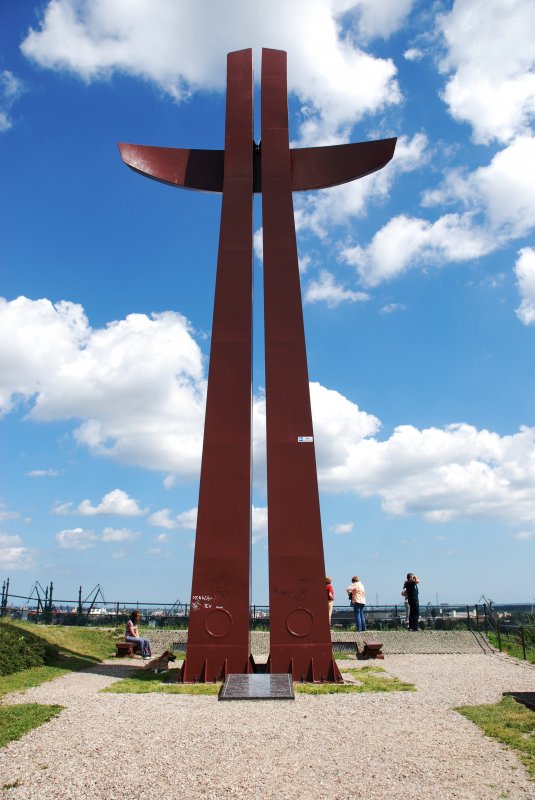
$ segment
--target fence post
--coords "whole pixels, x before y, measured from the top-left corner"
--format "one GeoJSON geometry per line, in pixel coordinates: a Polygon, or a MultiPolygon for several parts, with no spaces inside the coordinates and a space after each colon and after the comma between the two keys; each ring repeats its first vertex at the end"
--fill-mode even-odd
{"type": "Polygon", "coordinates": [[[467,604],[466,608],[467,616],[467,626],[470,631],[471,629],[471,623],[469,606],[467,604]]]}
{"type": "Polygon", "coordinates": [[[521,624],[520,629],[521,637],[521,641],[523,653],[523,659],[526,660],[526,649],[524,632],[524,628],[521,624]]]}
{"type": "Polygon", "coordinates": [[[479,630],[479,615],[478,604],[475,605],[476,624],[476,630],[480,631],[479,630]]]}
{"type": "Polygon", "coordinates": [[[500,630],[500,623],[498,618],[497,617],[496,626],[498,640],[499,650],[501,653],[502,649],[501,639],[500,630]]]}

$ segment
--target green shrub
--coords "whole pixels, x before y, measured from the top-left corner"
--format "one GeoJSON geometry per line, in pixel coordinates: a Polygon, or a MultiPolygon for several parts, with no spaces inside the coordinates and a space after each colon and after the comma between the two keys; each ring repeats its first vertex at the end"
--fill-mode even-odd
{"type": "Polygon", "coordinates": [[[6,623],[0,623],[0,675],[5,676],[36,666],[42,666],[45,662],[47,651],[47,643],[41,638],[30,632],[6,623]]]}

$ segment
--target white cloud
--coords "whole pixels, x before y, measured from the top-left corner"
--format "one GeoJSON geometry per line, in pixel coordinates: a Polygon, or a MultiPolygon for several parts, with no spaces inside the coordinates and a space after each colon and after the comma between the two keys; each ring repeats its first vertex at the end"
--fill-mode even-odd
{"type": "Polygon", "coordinates": [[[449,14],[439,15],[437,22],[443,34],[447,51],[441,67],[446,72],[452,72],[444,91],[444,98],[454,118],[472,124],[474,140],[479,143],[487,144],[493,140],[508,142],[521,133],[525,133],[535,114],[535,6],[530,0],[456,0],[449,14]]]}
{"type": "Polygon", "coordinates": [[[178,523],[170,517],[170,510],[166,508],[162,509],[162,510],[155,512],[148,517],[148,523],[157,527],[160,527],[171,530],[177,527],[178,523]]]}
{"type": "Polygon", "coordinates": [[[490,253],[535,229],[535,137],[521,136],[494,156],[489,164],[466,174],[456,171],[448,172],[439,188],[424,193],[423,204],[427,206],[451,203],[461,204],[463,213],[448,213],[433,221],[401,215],[393,218],[377,232],[367,247],[356,246],[345,248],[342,255],[344,260],[355,267],[364,286],[372,287],[397,277],[412,268],[435,266],[454,261],[472,260],[490,253]]]}
{"type": "Polygon", "coordinates": [[[351,523],[338,523],[331,526],[330,529],[334,534],[339,535],[346,535],[352,532],[354,527],[354,523],[350,522],[351,523]]]}
{"type": "Polygon", "coordinates": [[[129,497],[127,493],[119,489],[115,489],[104,495],[101,501],[97,506],[92,506],[90,499],[84,499],[75,510],[72,502],[69,502],[60,504],[56,503],[52,509],[52,513],[59,515],[65,515],[78,514],[84,516],[109,515],[118,516],[139,516],[145,514],[146,510],[140,509],[135,499],[129,497]]]}
{"type": "Polygon", "coordinates": [[[519,251],[519,257],[516,262],[515,267],[515,271],[521,303],[516,313],[524,325],[535,325],[535,249],[531,248],[524,248],[519,251]]]}
{"type": "Polygon", "coordinates": [[[155,541],[159,543],[167,543],[171,540],[169,534],[163,533],[161,533],[155,537],[155,541]]]}
{"type": "Polygon", "coordinates": [[[140,537],[140,533],[134,532],[127,528],[117,529],[109,527],[104,528],[101,538],[103,542],[117,542],[132,541],[137,539],[140,537]]]}
{"type": "Polygon", "coordinates": [[[394,302],[385,304],[380,310],[379,314],[380,313],[384,315],[388,315],[397,311],[403,311],[407,308],[404,304],[398,303],[392,303],[394,302]]]}
{"type": "Polygon", "coordinates": [[[200,348],[192,337],[189,322],[180,314],[169,312],[151,315],[134,314],[100,329],[91,329],[81,306],[64,301],[54,304],[44,299],[35,301],[21,297],[10,302],[0,298],[0,412],[7,413],[22,401],[29,405],[29,419],[43,421],[80,419],[84,420],[75,430],[75,439],[96,455],[106,456],[124,463],[171,471],[190,477],[197,473],[202,445],[205,393],[204,365],[200,348]]]}
{"type": "Polygon", "coordinates": [[[535,529],[528,531],[520,531],[514,534],[513,534],[512,538],[521,541],[525,541],[535,539],[535,529]]]}
{"type": "Polygon", "coordinates": [[[23,83],[10,70],[4,70],[0,72],[0,133],[9,130],[14,125],[11,116],[12,107],[23,91],[23,83]]]}
{"type": "Polygon", "coordinates": [[[4,501],[0,500],[0,521],[4,521],[18,519],[20,515],[19,512],[14,511],[10,511],[6,509],[6,505],[4,501]]]}
{"type": "Polygon", "coordinates": [[[488,165],[481,167],[466,175],[458,171],[447,173],[443,184],[436,189],[425,193],[423,197],[423,205],[442,205],[449,202],[459,202],[469,210],[475,210],[484,214],[486,219],[486,224],[497,240],[497,244],[525,235],[535,228],[535,136],[519,136],[505,148],[497,153],[488,165]]]}
{"type": "Polygon", "coordinates": [[[0,568],[7,570],[26,570],[35,568],[36,551],[27,547],[23,546],[21,537],[17,535],[0,534],[0,568]]]}
{"type": "Polygon", "coordinates": [[[404,58],[409,61],[418,61],[422,59],[425,54],[421,49],[417,48],[408,48],[403,54],[404,58]]]}
{"type": "Polygon", "coordinates": [[[187,99],[193,91],[200,89],[222,89],[224,85],[226,52],[252,46],[259,78],[260,47],[267,46],[285,50],[289,53],[288,75],[289,89],[297,95],[302,105],[301,141],[305,144],[328,143],[347,134],[351,126],[363,116],[399,102],[401,97],[392,60],[371,56],[358,46],[376,35],[387,36],[399,28],[411,7],[411,0],[355,0],[348,2],[333,0],[274,0],[267,4],[230,0],[222,4],[202,0],[188,4],[167,0],[137,0],[135,7],[116,0],[94,3],[87,0],[53,0],[46,6],[39,29],[31,29],[22,45],[23,54],[44,67],[72,72],[87,81],[107,78],[115,72],[132,75],[152,82],[178,102],[187,99]],[[356,25],[345,15],[356,12],[356,25]],[[343,25],[348,24],[350,36],[343,25]]]}
{"type": "Polygon", "coordinates": [[[417,266],[426,267],[439,265],[449,261],[471,260],[491,252],[496,247],[496,243],[487,231],[476,225],[471,215],[447,214],[433,223],[421,218],[413,218],[403,215],[392,218],[384,227],[377,232],[367,247],[354,246],[346,248],[342,254],[344,260],[355,267],[363,286],[374,287],[383,282],[391,280],[417,266]]]}
{"type": "Polygon", "coordinates": [[[197,523],[197,515],[198,509],[195,507],[188,510],[177,515],[176,519],[180,528],[195,530],[197,523]]]}
{"type": "Polygon", "coordinates": [[[37,469],[36,470],[32,470],[26,473],[26,476],[31,477],[56,477],[60,475],[60,471],[53,469],[47,469],[43,470],[37,469]]]}
{"type": "Polygon", "coordinates": [[[311,303],[325,302],[329,308],[334,308],[344,302],[359,302],[369,300],[369,295],[363,292],[350,290],[336,283],[333,275],[325,269],[320,272],[319,279],[310,281],[306,287],[304,294],[304,302],[311,303]]]}
{"type": "MultiPolygon", "coordinates": [[[[326,469],[320,462],[319,476],[322,489],[334,492],[354,491],[361,496],[380,495],[384,511],[395,515],[420,514],[431,522],[440,522],[458,518],[500,519],[512,524],[533,523],[535,515],[535,428],[522,427],[517,434],[503,436],[465,424],[454,424],[442,429],[432,428],[421,430],[409,425],[399,426],[387,440],[352,437],[351,428],[339,431],[335,439],[331,435],[332,466],[326,469]]],[[[316,440],[321,449],[320,433],[316,432],[316,440]]]]}
{"type": "Polygon", "coordinates": [[[94,531],[87,531],[81,528],[65,529],[56,534],[56,540],[60,549],[69,549],[82,551],[97,546],[98,538],[94,531]]]}
{"type": "Polygon", "coordinates": [[[148,554],[153,557],[161,557],[165,554],[163,550],[160,548],[155,547],[157,548],[149,548],[147,551],[148,554]]]}
{"type": "Polygon", "coordinates": [[[361,0],[357,3],[352,0],[341,0],[338,5],[342,5],[349,8],[354,8],[358,16],[359,33],[365,39],[381,38],[386,39],[401,28],[412,8],[413,0],[361,0]]]}
{"type": "Polygon", "coordinates": [[[252,543],[253,545],[267,538],[268,526],[268,511],[267,507],[255,507],[253,504],[252,509],[252,543]]]}
{"type": "Polygon", "coordinates": [[[295,197],[295,220],[298,233],[309,231],[322,239],[326,238],[333,225],[345,224],[365,215],[367,206],[371,202],[383,201],[387,197],[396,178],[401,174],[411,172],[425,165],[429,161],[428,142],[425,134],[417,133],[410,139],[405,136],[400,136],[397,142],[394,157],[383,169],[354,181],[316,192],[309,192],[295,197]]]}
{"type": "Polygon", "coordinates": [[[177,476],[175,474],[171,473],[167,475],[166,475],[164,479],[163,480],[163,484],[166,489],[168,489],[172,488],[175,484],[177,480],[177,476]]]}

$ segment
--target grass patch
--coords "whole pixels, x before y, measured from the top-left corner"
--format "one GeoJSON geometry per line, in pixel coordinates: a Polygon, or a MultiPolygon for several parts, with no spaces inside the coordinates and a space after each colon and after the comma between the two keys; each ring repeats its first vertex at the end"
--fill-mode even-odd
{"type": "Polygon", "coordinates": [[[368,666],[363,668],[349,669],[343,669],[341,674],[350,676],[359,683],[331,684],[308,684],[294,683],[295,693],[312,694],[318,695],[323,694],[379,692],[412,691],[416,690],[413,684],[403,682],[396,678],[386,675],[381,667],[368,666]]]}
{"type": "MultiPolygon", "coordinates": [[[[519,659],[524,661],[523,649],[520,640],[507,635],[501,632],[501,651],[505,654],[519,659]]],[[[535,644],[530,637],[526,637],[526,659],[528,662],[535,663],[535,644]]],[[[498,637],[493,631],[488,631],[486,636],[491,645],[499,650],[499,644],[498,637]]]]}
{"type": "Polygon", "coordinates": [[[8,706],[0,706],[0,747],[5,746],[9,742],[18,739],[30,730],[39,726],[48,721],[59,713],[63,707],[59,705],[42,705],[31,703],[33,704],[27,704],[8,706]]]}
{"type": "Polygon", "coordinates": [[[511,697],[504,697],[500,702],[488,705],[470,706],[464,706],[454,709],[476,724],[484,733],[517,751],[520,759],[526,766],[531,777],[535,779],[535,713],[517,702],[511,697]]]}
{"type": "Polygon", "coordinates": [[[10,675],[0,676],[0,696],[12,692],[24,690],[55,678],[67,672],[76,671],[92,666],[113,654],[115,640],[118,634],[113,630],[102,630],[71,626],[40,626],[30,623],[10,622],[9,627],[32,633],[42,639],[46,644],[45,665],[23,670],[10,675]]]}
{"type": "Polygon", "coordinates": [[[221,682],[214,683],[184,684],[177,683],[178,670],[174,669],[167,672],[157,674],[151,671],[136,669],[132,675],[100,691],[112,693],[155,693],[211,695],[217,695],[222,684],[221,682]]]}
{"type": "Polygon", "coordinates": [[[333,657],[335,661],[356,660],[356,652],[334,652],[333,657]]]}
{"type": "MultiPolygon", "coordinates": [[[[115,683],[102,691],[114,693],[148,693],[152,692],[205,695],[217,695],[221,686],[221,682],[206,684],[182,684],[176,683],[178,670],[174,669],[166,673],[157,674],[153,672],[138,669],[129,677],[115,683]]],[[[312,694],[325,694],[348,693],[405,691],[414,691],[415,687],[411,684],[402,682],[397,679],[387,676],[382,668],[369,666],[361,668],[343,670],[344,674],[350,674],[359,683],[333,684],[303,684],[294,682],[295,693],[312,694]]]]}

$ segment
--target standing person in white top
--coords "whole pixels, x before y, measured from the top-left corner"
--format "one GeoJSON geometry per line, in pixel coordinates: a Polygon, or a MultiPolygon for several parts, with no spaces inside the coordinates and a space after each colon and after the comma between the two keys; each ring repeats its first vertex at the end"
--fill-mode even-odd
{"type": "Polygon", "coordinates": [[[365,595],[365,589],[358,576],[352,576],[352,583],[348,586],[346,590],[352,602],[353,606],[356,628],[359,631],[366,631],[366,623],[364,614],[364,610],[366,602],[365,595]]]}

